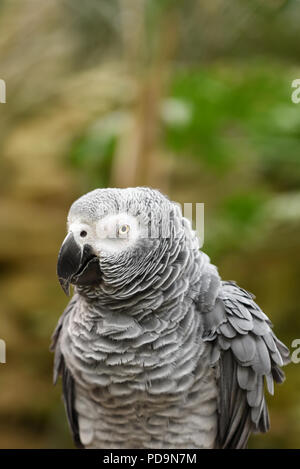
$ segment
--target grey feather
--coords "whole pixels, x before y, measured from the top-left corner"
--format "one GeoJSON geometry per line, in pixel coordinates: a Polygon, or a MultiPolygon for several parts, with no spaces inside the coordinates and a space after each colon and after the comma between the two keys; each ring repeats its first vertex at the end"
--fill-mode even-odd
{"type": "Polygon", "coordinates": [[[54,375],[53,382],[57,383],[58,376],[62,376],[63,392],[63,399],[69,424],[73,437],[74,443],[78,448],[82,448],[83,446],[80,439],[79,432],[77,413],[75,409],[75,385],[74,380],[70,372],[66,366],[65,361],[60,348],[60,336],[64,320],[71,312],[76,303],[77,298],[75,294],[74,296],[68,305],[60,319],[52,337],[52,341],[50,349],[51,351],[55,351],[54,370],[54,375]]]}
{"type": "Polygon", "coordinates": [[[284,375],[279,366],[289,361],[289,351],[274,335],[270,328],[271,324],[266,315],[262,313],[250,295],[238,287],[235,283],[223,282],[224,289],[219,296],[223,303],[223,309],[227,317],[228,323],[224,323],[224,316],[220,310],[220,301],[218,305],[218,318],[222,317],[222,324],[210,324],[211,335],[205,326],[206,336],[204,340],[208,337],[213,346],[214,357],[218,357],[218,346],[220,353],[220,370],[219,388],[221,399],[219,406],[220,418],[219,447],[233,447],[233,440],[236,447],[244,447],[252,431],[267,431],[269,427],[269,418],[263,390],[263,383],[265,378],[268,390],[272,395],[274,391],[274,381],[281,383],[284,379],[284,375]],[[226,326],[229,322],[239,334],[230,338],[226,326]],[[231,407],[225,411],[225,400],[229,400],[229,389],[231,394],[231,407]],[[249,312],[245,315],[245,307],[249,312]]]}

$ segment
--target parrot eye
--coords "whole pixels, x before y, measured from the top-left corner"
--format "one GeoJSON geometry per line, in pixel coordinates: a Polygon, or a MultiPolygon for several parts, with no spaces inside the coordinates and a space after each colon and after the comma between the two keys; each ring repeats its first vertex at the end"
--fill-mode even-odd
{"type": "Polygon", "coordinates": [[[80,235],[82,238],[87,236],[87,232],[84,230],[83,229],[80,233],[80,235]]]}
{"type": "Polygon", "coordinates": [[[123,236],[129,233],[130,229],[130,226],[125,224],[119,227],[118,234],[122,236],[123,234],[123,236]]]}

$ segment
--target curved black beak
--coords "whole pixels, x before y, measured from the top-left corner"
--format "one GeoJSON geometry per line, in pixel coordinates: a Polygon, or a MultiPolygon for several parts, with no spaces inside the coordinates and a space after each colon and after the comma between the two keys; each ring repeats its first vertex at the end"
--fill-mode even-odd
{"type": "Polygon", "coordinates": [[[101,273],[99,265],[99,260],[94,253],[90,245],[86,244],[83,248],[77,244],[74,238],[73,233],[69,233],[64,240],[58,255],[57,270],[58,278],[62,288],[67,295],[69,295],[69,291],[70,283],[81,285],[90,285],[99,283],[101,277],[101,273]]]}

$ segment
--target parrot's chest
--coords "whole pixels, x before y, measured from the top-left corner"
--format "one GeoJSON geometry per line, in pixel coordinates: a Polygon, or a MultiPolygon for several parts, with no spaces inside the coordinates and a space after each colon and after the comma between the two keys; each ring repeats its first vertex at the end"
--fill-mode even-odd
{"type": "MultiPolygon", "coordinates": [[[[133,340],[128,339],[116,340],[115,336],[99,334],[92,324],[79,327],[71,317],[64,330],[61,339],[61,349],[67,365],[75,380],[76,399],[75,406],[78,416],[81,441],[86,447],[101,448],[209,448],[214,446],[217,430],[217,390],[214,371],[209,365],[207,346],[200,341],[196,323],[190,329],[186,339],[179,335],[183,332],[169,329],[166,334],[158,335],[153,341],[153,333],[145,333],[133,340]]],[[[133,333],[127,328],[126,334],[133,333]]]]}
{"type": "Polygon", "coordinates": [[[89,389],[83,387],[79,384],[76,385],[76,397],[75,406],[78,416],[80,436],[82,442],[86,448],[104,448],[109,449],[124,448],[210,448],[214,447],[217,431],[217,413],[215,389],[213,385],[213,380],[209,378],[202,383],[196,382],[189,392],[169,395],[165,393],[155,396],[145,391],[126,390],[126,394],[118,396],[111,395],[110,387],[95,386],[89,389]]]}

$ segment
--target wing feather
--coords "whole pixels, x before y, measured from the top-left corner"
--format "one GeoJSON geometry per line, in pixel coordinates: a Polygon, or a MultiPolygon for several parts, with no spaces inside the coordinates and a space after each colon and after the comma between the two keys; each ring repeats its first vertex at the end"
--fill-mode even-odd
{"type": "Polygon", "coordinates": [[[221,291],[213,309],[203,314],[204,324],[203,339],[211,343],[211,362],[218,370],[219,402],[219,426],[217,446],[223,448],[245,448],[250,434],[255,431],[266,432],[269,428],[269,418],[264,391],[264,382],[272,395],[274,391],[274,381],[280,383],[284,381],[285,377],[280,367],[289,362],[289,349],[273,334],[271,322],[254,301],[254,296],[239,287],[233,282],[223,282],[221,291]]]}

